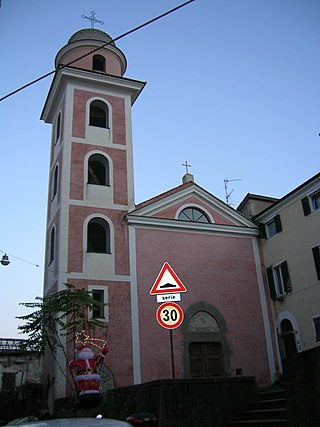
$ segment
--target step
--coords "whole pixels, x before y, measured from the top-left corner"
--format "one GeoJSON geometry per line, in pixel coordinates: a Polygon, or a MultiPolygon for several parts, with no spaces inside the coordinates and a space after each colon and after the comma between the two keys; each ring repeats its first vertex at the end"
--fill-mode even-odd
{"type": "Polygon", "coordinates": [[[286,408],[286,399],[284,398],[281,398],[277,399],[271,399],[261,400],[259,399],[255,401],[249,402],[248,409],[247,407],[248,410],[277,409],[281,409],[286,408]]]}
{"type": "Polygon", "coordinates": [[[286,418],[287,413],[286,408],[279,408],[275,409],[273,408],[271,409],[262,409],[247,411],[249,410],[239,412],[238,416],[238,420],[259,420],[286,419],[286,418]]]}
{"type": "Polygon", "coordinates": [[[264,420],[241,420],[229,422],[227,425],[229,427],[287,427],[288,425],[286,419],[282,419],[266,420],[262,419],[264,420]]]}
{"type": "Polygon", "coordinates": [[[277,389],[279,390],[265,391],[258,391],[257,395],[257,399],[260,400],[265,400],[284,399],[286,398],[286,391],[283,389],[277,389]]]}
{"type": "Polygon", "coordinates": [[[281,427],[287,427],[287,422],[286,418],[287,414],[286,407],[286,394],[285,390],[279,389],[280,390],[264,391],[259,391],[255,401],[250,402],[246,410],[239,413],[236,419],[228,423],[228,427],[281,427]]]}

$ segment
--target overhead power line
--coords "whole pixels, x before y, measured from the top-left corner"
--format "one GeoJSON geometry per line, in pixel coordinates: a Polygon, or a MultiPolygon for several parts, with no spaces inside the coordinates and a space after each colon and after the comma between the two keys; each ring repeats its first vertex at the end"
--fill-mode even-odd
{"type": "Polygon", "coordinates": [[[1,98],[0,97],[0,101],[2,101],[17,93],[38,82],[55,73],[59,70],[69,66],[83,58],[90,55],[95,52],[118,40],[125,37],[162,18],[195,1],[196,0],[188,0],[187,2],[183,3],[168,11],[136,27],[105,43],[91,51],[83,55],[68,63],[63,65],[59,65],[57,68],[28,83],[9,93],[1,98]]]}

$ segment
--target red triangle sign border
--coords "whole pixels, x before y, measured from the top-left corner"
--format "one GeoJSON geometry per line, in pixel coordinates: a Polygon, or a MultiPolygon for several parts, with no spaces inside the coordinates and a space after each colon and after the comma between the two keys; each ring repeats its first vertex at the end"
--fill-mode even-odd
{"type": "Polygon", "coordinates": [[[169,264],[168,262],[165,262],[162,267],[150,291],[150,294],[153,295],[165,294],[174,293],[178,293],[187,292],[186,288],[172,268],[169,264]],[[175,282],[177,286],[171,289],[166,288],[164,289],[157,289],[165,273],[165,272],[169,272],[170,276],[171,275],[175,282]]]}

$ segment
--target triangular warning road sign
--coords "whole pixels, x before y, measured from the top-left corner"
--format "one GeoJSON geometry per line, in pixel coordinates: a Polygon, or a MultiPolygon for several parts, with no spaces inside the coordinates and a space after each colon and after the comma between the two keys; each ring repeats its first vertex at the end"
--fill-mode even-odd
{"type": "Polygon", "coordinates": [[[186,288],[173,270],[171,266],[166,262],[165,262],[161,270],[150,291],[150,295],[155,295],[172,293],[187,292],[186,288]]]}

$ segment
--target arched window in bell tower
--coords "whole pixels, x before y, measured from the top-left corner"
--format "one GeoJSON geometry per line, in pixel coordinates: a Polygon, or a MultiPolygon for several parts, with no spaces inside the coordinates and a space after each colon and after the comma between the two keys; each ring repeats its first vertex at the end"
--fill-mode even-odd
{"type": "Polygon", "coordinates": [[[92,126],[103,128],[109,128],[109,113],[108,106],[103,101],[97,100],[95,100],[91,102],[90,107],[90,112],[89,125],[92,126]]]}
{"type": "Polygon", "coordinates": [[[111,253],[110,248],[110,227],[107,221],[102,218],[97,217],[90,220],[87,227],[87,251],[94,253],[111,253]]]}
{"type": "Polygon", "coordinates": [[[105,67],[106,61],[104,57],[100,55],[94,55],[93,57],[92,66],[92,70],[95,71],[100,71],[105,72],[105,67]]]}
{"type": "Polygon", "coordinates": [[[88,164],[88,183],[91,184],[109,186],[109,164],[108,159],[104,156],[100,154],[93,154],[89,157],[88,164]]]}
{"type": "Polygon", "coordinates": [[[50,238],[50,243],[49,260],[49,265],[54,261],[55,253],[55,228],[53,227],[51,231],[50,238]]]}
{"type": "Polygon", "coordinates": [[[57,118],[56,129],[56,143],[59,140],[61,132],[61,114],[60,111],[57,118]]]}
{"type": "Polygon", "coordinates": [[[59,172],[58,165],[56,165],[54,172],[53,182],[52,195],[52,201],[56,195],[58,191],[58,184],[59,172]]]}

